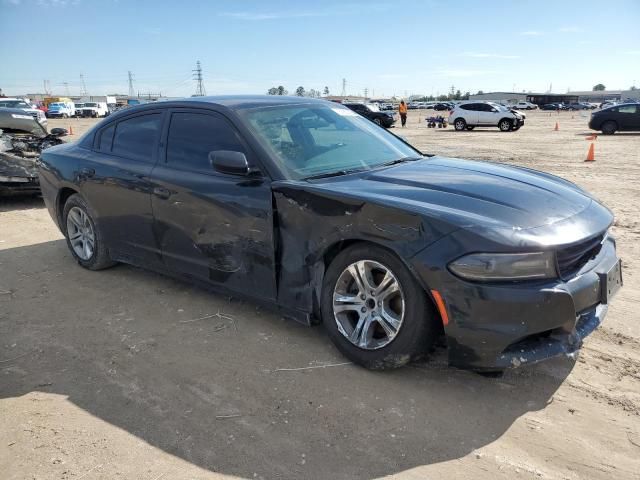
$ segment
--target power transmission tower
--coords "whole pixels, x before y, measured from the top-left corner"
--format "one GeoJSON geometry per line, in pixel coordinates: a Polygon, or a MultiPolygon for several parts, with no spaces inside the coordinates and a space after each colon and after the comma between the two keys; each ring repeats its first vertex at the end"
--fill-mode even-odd
{"type": "Polygon", "coordinates": [[[85,82],[83,74],[80,74],[81,85],[82,89],[81,92],[82,96],[87,96],[87,91],[85,82]]]}
{"type": "Polygon", "coordinates": [[[341,95],[342,97],[346,97],[346,83],[347,83],[345,78],[343,78],[342,81],[342,90],[341,95]]]}
{"type": "Polygon", "coordinates": [[[65,88],[65,94],[68,98],[70,96],[69,89],[69,83],[67,82],[63,82],[63,84],[65,88]]]}
{"type": "Polygon", "coordinates": [[[129,91],[128,93],[129,97],[134,97],[135,95],[135,93],[133,83],[133,75],[131,71],[128,71],[128,79],[129,91]]]}
{"type": "Polygon", "coordinates": [[[366,100],[368,97],[368,88],[365,88],[364,91],[364,99],[366,100]]]}
{"type": "Polygon", "coordinates": [[[201,65],[200,61],[196,61],[196,68],[193,72],[193,77],[196,81],[196,92],[194,96],[205,96],[206,92],[203,83],[203,77],[201,65]]]}
{"type": "Polygon", "coordinates": [[[47,79],[43,80],[44,86],[44,93],[47,95],[51,95],[50,84],[49,80],[45,80],[47,79]]]}

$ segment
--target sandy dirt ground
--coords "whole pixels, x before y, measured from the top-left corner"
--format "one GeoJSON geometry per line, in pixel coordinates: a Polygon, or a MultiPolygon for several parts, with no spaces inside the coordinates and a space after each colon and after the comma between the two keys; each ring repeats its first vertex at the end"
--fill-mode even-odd
{"type": "MultiPolygon", "coordinates": [[[[422,120],[426,112],[410,111],[408,128],[395,130],[425,152],[518,164],[560,175],[590,190],[615,212],[619,253],[624,260],[625,286],[614,301],[604,324],[587,339],[578,359],[562,358],[508,372],[501,378],[489,378],[447,367],[442,349],[428,361],[390,372],[370,372],[346,363],[320,328],[306,328],[249,303],[213,294],[155,274],[123,265],[97,273],[77,267],[40,199],[0,200],[0,473],[1,479],[212,479],[217,478],[354,479],[390,476],[405,479],[640,479],[640,219],[640,133],[618,134],[596,140],[596,163],[586,163],[588,118],[578,113],[529,113],[526,126],[512,134],[488,128],[459,133],[449,129],[428,129],[422,120]]],[[[75,140],[94,120],[50,121],[49,127],[73,125],[75,140]]]]}

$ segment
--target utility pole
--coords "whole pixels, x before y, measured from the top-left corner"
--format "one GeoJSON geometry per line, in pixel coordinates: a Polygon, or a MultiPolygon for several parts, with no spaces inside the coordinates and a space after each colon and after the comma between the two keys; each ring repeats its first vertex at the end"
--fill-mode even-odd
{"type": "Polygon", "coordinates": [[[342,81],[342,90],[341,95],[342,97],[346,97],[346,84],[347,82],[345,78],[343,78],[342,81]]]}
{"type": "Polygon", "coordinates": [[[49,80],[45,80],[47,79],[43,80],[44,88],[44,93],[47,95],[51,95],[50,84],[49,80]]]}
{"type": "Polygon", "coordinates": [[[69,83],[67,82],[63,82],[63,83],[65,90],[65,94],[68,98],[70,96],[69,89],[69,83]]]}
{"type": "Polygon", "coordinates": [[[88,95],[84,78],[84,74],[80,74],[81,86],[82,88],[81,92],[82,96],[86,96],[88,95]]]}
{"type": "Polygon", "coordinates": [[[129,97],[133,97],[135,96],[135,92],[133,84],[133,75],[131,71],[128,71],[128,87],[129,91],[128,93],[129,97]]]}
{"type": "Polygon", "coordinates": [[[206,92],[203,83],[203,77],[201,65],[200,61],[196,61],[196,68],[193,72],[193,77],[196,82],[196,92],[194,96],[205,96],[206,92]]]}

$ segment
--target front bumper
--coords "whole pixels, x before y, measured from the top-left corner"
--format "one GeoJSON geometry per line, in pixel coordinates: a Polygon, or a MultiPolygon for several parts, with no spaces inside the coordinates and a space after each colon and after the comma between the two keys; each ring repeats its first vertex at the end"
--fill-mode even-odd
{"type": "Polygon", "coordinates": [[[609,300],[603,292],[606,274],[619,263],[613,238],[607,237],[598,255],[586,264],[571,279],[523,283],[484,284],[464,281],[445,269],[437,271],[425,269],[419,265],[428,265],[434,255],[442,255],[437,250],[420,254],[414,258],[414,266],[426,283],[441,292],[450,322],[443,326],[449,349],[449,362],[452,366],[482,371],[508,368],[536,362],[557,356],[573,354],[580,348],[583,339],[599,326],[606,314],[609,300]]]}
{"type": "Polygon", "coordinates": [[[0,175],[0,196],[23,195],[36,194],[40,193],[40,187],[38,177],[7,177],[0,175]]]}

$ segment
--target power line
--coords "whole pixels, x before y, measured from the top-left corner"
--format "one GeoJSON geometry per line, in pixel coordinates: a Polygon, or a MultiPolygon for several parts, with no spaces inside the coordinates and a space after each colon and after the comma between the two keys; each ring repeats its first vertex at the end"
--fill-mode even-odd
{"type": "Polygon", "coordinates": [[[205,96],[206,92],[203,83],[203,77],[201,65],[200,61],[196,61],[196,68],[193,72],[193,77],[196,81],[196,92],[194,96],[205,96]]]}
{"type": "Polygon", "coordinates": [[[129,93],[129,97],[131,97],[135,96],[135,92],[133,84],[133,75],[131,71],[128,71],[128,83],[129,93]]]}

